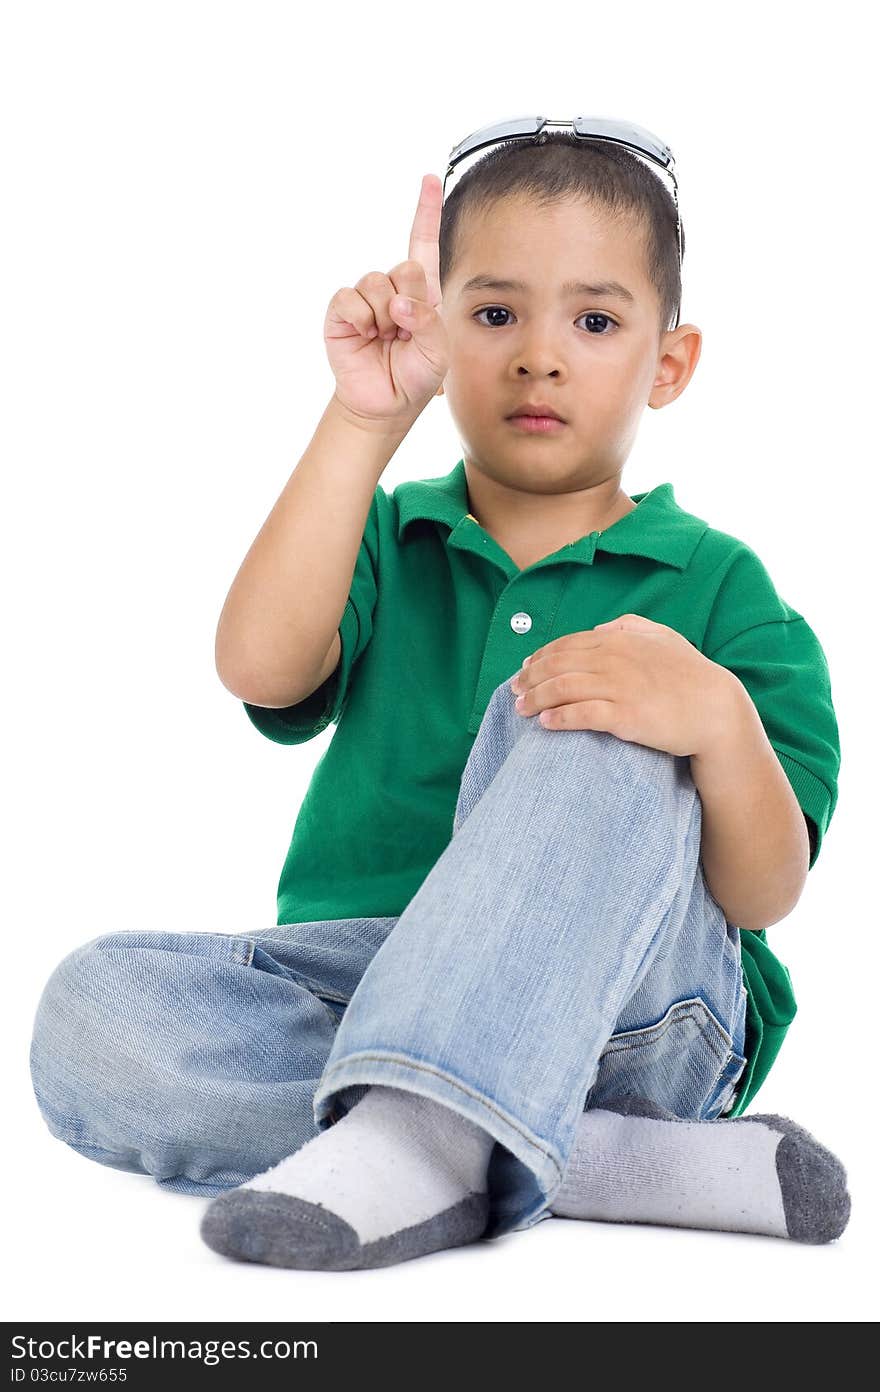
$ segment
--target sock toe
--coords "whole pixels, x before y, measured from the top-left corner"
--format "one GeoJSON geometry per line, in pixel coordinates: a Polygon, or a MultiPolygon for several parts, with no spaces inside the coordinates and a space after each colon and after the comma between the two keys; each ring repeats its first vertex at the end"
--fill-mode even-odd
{"type": "Polygon", "coordinates": [[[807,1130],[792,1120],[775,1114],[763,1114],[737,1120],[762,1123],[783,1135],[776,1152],[776,1167],[788,1232],[793,1240],[822,1245],[838,1238],[847,1226],[851,1210],[851,1199],[847,1186],[847,1172],[842,1162],[807,1130]]]}
{"type": "Polygon", "coordinates": [[[258,1191],[241,1188],[221,1195],[211,1203],[203,1216],[199,1233],[207,1245],[219,1254],[239,1260],[297,1269],[351,1270],[362,1265],[362,1248],[356,1232],[345,1220],[318,1204],[271,1191],[258,1191]]]}
{"type": "Polygon", "coordinates": [[[487,1193],[474,1193],[429,1219],[362,1245],[354,1228],[338,1215],[318,1204],[272,1191],[256,1191],[243,1188],[222,1194],[210,1204],[202,1218],[200,1236],[213,1251],[234,1259],[296,1269],[342,1271],[387,1266],[442,1250],[474,1242],[483,1235],[489,1219],[489,1201],[487,1193]]]}

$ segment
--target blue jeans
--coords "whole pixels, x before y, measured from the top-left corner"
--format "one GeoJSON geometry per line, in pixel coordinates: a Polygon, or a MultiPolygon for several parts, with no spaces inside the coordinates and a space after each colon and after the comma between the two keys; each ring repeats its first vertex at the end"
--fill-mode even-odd
{"type": "Polygon", "coordinates": [[[481,1126],[495,1138],[488,1174],[490,1216],[486,1238],[530,1227],[549,1216],[583,1111],[628,1091],[648,1097],[683,1117],[710,1120],[733,1106],[735,1085],[743,1070],[746,1003],[738,935],[707,888],[699,861],[702,807],[686,759],[596,731],[552,730],[516,713],[507,681],[494,691],[462,775],[451,840],[400,917],[296,922],[245,935],[190,931],[123,931],[103,935],[77,948],[54,968],[37,1007],[29,1062],[37,1103],[52,1134],[100,1164],[147,1174],[172,1191],[213,1196],[268,1169],[339,1119],[375,1083],[430,1096],[481,1126]]]}

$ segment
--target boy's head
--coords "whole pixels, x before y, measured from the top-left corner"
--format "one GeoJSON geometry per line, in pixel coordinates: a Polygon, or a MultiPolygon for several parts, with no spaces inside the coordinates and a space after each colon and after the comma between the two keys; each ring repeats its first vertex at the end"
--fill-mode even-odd
{"type": "Polygon", "coordinates": [[[450,366],[443,386],[470,463],[500,482],[534,491],[566,492],[589,487],[621,473],[645,405],[661,407],[684,390],[700,355],[701,333],[693,324],[671,329],[681,298],[676,205],[662,177],[625,147],[554,131],[541,144],[509,140],[481,158],[458,182],[443,204],[439,241],[442,312],[450,343],[450,366]],[[526,402],[550,403],[566,422],[563,429],[545,436],[513,426],[508,417],[526,402]],[[624,291],[562,291],[566,281],[596,286],[616,282],[624,291]],[[479,276],[522,283],[526,288],[468,287],[479,276]]]}

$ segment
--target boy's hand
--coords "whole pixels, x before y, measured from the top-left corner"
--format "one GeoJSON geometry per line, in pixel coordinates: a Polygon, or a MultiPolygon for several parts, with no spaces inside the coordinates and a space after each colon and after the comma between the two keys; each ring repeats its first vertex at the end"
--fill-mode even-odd
{"type": "Polygon", "coordinates": [[[448,342],[446,328],[440,312],[439,235],[442,205],[442,182],[436,174],[424,175],[410,236],[409,257],[385,274],[377,271],[365,274],[354,288],[340,288],[330,301],[325,320],[324,337],[330,365],[337,379],[335,398],[355,422],[371,429],[408,430],[442,383],[448,368],[448,342]],[[413,311],[405,314],[400,307],[400,296],[413,300],[413,311]]]}
{"type": "Polygon", "coordinates": [[[589,630],[566,635],[535,651],[511,683],[511,688],[525,698],[520,714],[531,716],[540,713],[540,722],[553,728],[606,730],[620,738],[680,756],[701,755],[717,747],[741,718],[744,689],[733,673],[708,659],[675,629],[634,614],[627,614],[589,630]]]}

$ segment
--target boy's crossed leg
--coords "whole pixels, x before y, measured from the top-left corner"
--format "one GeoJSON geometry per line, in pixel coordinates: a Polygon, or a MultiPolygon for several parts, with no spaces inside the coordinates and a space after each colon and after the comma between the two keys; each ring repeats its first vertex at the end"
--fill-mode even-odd
{"type": "MultiPolygon", "coordinates": [[[[778,1115],[704,1121],[682,1119],[624,1089],[624,1095],[576,1115],[601,1044],[662,951],[680,965],[708,944],[709,971],[717,964],[716,928],[704,925],[705,901],[694,886],[699,844],[699,802],[679,760],[593,732],[552,732],[510,716],[506,684],[494,695],[461,783],[465,823],[443,855],[368,968],[348,1006],[315,1098],[315,1119],[322,1131],[297,1152],[211,1204],[201,1226],[206,1243],[227,1256],[285,1266],[342,1270],[385,1265],[511,1230],[550,1215],[739,1230],[825,1243],[840,1234],[850,1213],[843,1166],[802,1128],[778,1115]],[[518,1174],[512,1189],[492,1191],[489,1163],[495,1140],[511,1152],[518,1174]],[[574,1045],[586,1035],[590,1045],[586,1061],[574,1045]],[[348,1110],[337,1120],[335,1097],[344,1095],[348,1110]],[[552,1082],[558,1055],[561,1090],[552,1082]],[[583,905],[593,910],[585,931],[583,905]]],[[[724,978],[705,978],[730,1007],[730,960],[724,978]]],[[[694,1057],[700,1077],[708,1065],[694,1057]]]]}

